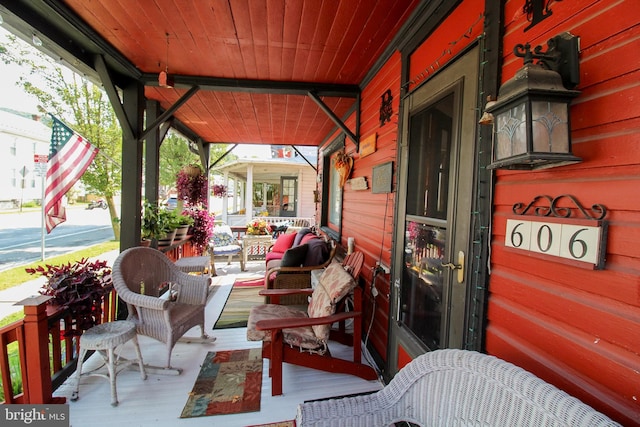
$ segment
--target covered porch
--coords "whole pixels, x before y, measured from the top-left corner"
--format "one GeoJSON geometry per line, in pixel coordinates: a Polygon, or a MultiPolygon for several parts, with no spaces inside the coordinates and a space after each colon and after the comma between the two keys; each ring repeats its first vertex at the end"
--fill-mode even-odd
{"type": "MultiPolygon", "coordinates": [[[[113,408],[109,403],[109,382],[102,378],[92,377],[83,378],[80,386],[79,399],[74,402],[69,401],[74,385],[73,377],[68,379],[54,392],[54,397],[65,397],[70,407],[71,425],[111,426],[116,425],[194,426],[199,425],[218,425],[228,427],[239,427],[295,419],[297,405],[305,401],[376,391],[383,387],[382,381],[367,381],[351,375],[334,374],[284,363],[283,381],[284,395],[271,396],[271,383],[268,372],[269,360],[263,360],[263,369],[260,411],[190,418],[179,418],[197,377],[207,352],[216,351],[259,348],[261,343],[246,340],[246,328],[212,329],[222,310],[236,278],[264,274],[264,261],[250,261],[246,272],[240,272],[238,262],[229,265],[225,262],[216,263],[216,270],[219,275],[213,278],[212,295],[207,305],[205,315],[205,329],[208,334],[217,338],[213,344],[188,343],[180,342],[174,347],[172,355],[172,366],[183,369],[182,373],[176,376],[148,374],[146,381],[141,380],[139,373],[133,369],[124,371],[117,376],[118,408],[113,408]]],[[[165,350],[163,344],[147,337],[139,336],[140,345],[145,364],[160,365],[164,359],[165,350]]],[[[339,357],[348,357],[350,348],[332,342],[331,353],[339,357]]],[[[122,346],[122,356],[135,358],[133,346],[128,343],[122,346]]],[[[197,327],[186,333],[185,337],[199,337],[199,331],[197,327]]],[[[95,355],[84,364],[89,367],[97,364],[99,357],[95,355]]]]}

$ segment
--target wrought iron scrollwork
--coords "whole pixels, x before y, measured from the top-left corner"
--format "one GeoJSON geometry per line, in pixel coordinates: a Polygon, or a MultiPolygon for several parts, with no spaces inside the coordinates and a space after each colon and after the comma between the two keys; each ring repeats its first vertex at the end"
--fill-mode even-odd
{"type": "Polygon", "coordinates": [[[553,198],[547,195],[541,195],[537,196],[526,206],[521,202],[514,204],[512,208],[513,212],[517,215],[525,215],[532,209],[532,215],[539,216],[549,216],[561,218],[569,218],[576,209],[581,212],[586,219],[595,220],[603,220],[607,213],[606,207],[601,204],[595,204],[591,206],[590,212],[585,209],[581,203],[572,195],[564,194],[553,198]],[[573,207],[559,206],[560,200],[567,199],[571,201],[574,205],[573,207]],[[537,205],[541,201],[546,201],[548,205],[537,205]]]}

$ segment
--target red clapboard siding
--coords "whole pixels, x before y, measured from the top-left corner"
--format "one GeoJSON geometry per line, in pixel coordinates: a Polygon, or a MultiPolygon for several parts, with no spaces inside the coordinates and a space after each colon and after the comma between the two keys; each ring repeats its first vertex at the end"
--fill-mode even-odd
{"type": "MultiPolygon", "coordinates": [[[[552,15],[525,33],[528,23],[522,10],[523,0],[509,0],[505,7],[504,61],[502,80],[507,81],[522,65],[522,60],[511,53],[514,44],[527,42],[544,45],[549,38],[566,30],[581,38],[579,95],[571,105],[571,122],[574,154],[584,159],[580,164],[532,172],[500,171],[495,172],[494,208],[492,228],[490,292],[486,341],[486,351],[522,366],[607,414],[624,425],[640,425],[640,332],[640,104],[640,58],[632,53],[640,48],[640,10],[635,2],[619,1],[551,2],[552,15]],[[512,207],[517,202],[527,204],[539,195],[547,195],[553,198],[565,194],[573,195],[588,211],[593,204],[603,204],[607,209],[608,235],[604,270],[582,268],[559,258],[542,257],[504,247],[506,220],[513,216],[512,207]]],[[[562,206],[571,206],[566,199],[562,206]]]]}

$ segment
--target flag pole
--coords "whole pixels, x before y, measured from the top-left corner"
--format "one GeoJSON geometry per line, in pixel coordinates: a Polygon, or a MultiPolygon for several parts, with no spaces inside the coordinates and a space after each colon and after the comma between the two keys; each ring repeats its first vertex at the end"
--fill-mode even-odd
{"type": "Polygon", "coordinates": [[[45,223],[45,192],[46,190],[45,185],[45,181],[46,173],[42,174],[41,172],[42,191],[41,214],[41,261],[45,262],[45,230],[46,232],[45,223]]]}

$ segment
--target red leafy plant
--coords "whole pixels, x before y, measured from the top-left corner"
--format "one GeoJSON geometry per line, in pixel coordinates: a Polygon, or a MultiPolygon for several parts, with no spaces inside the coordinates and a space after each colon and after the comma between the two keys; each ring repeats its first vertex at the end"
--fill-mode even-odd
{"type": "Polygon", "coordinates": [[[194,221],[190,231],[191,237],[191,241],[197,252],[204,254],[208,247],[209,242],[212,236],[215,222],[215,215],[209,212],[205,209],[190,208],[183,211],[182,214],[192,217],[194,221]]]}
{"type": "Polygon", "coordinates": [[[179,171],[176,176],[176,185],[179,199],[187,201],[190,205],[194,206],[200,204],[206,204],[208,197],[208,182],[206,177],[202,172],[198,165],[189,165],[201,172],[198,174],[192,174],[185,170],[179,171]]]}
{"type": "Polygon", "coordinates": [[[39,292],[43,295],[53,296],[47,303],[68,309],[76,323],[76,329],[69,332],[70,335],[81,335],[86,330],[100,323],[103,297],[111,292],[113,288],[111,276],[111,268],[107,266],[106,261],[98,261],[91,262],[83,257],[80,261],[55,266],[49,265],[25,269],[28,274],[45,276],[47,280],[39,292]]]}

